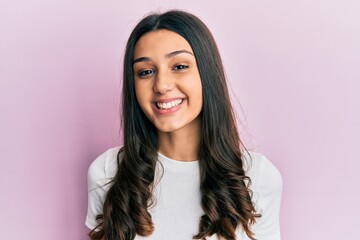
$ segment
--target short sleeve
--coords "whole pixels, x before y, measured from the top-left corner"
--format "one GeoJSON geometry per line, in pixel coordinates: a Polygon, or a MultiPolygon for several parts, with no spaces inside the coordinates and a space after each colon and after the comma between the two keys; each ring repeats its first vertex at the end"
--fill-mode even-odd
{"type": "Polygon", "coordinates": [[[89,229],[93,230],[98,224],[96,220],[96,216],[103,213],[103,206],[105,199],[106,194],[110,186],[109,182],[110,183],[114,176],[116,172],[116,157],[118,148],[109,149],[109,150],[102,154],[93,161],[88,170],[87,178],[88,188],[88,206],[86,219],[85,224],[89,229]]]}
{"type": "Polygon", "coordinates": [[[260,165],[258,171],[259,174],[254,192],[255,204],[258,212],[262,214],[262,215],[257,221],[253,228],[253,232],[255,233],[255,238],[261,240],[281,240],[279,216],[280,218],[280,209],[282,190],[282,178],[280,173],[276,167],[265,157],[261,155],[261,159],[257,160],[260,161],[255,165],[260,165]]]}

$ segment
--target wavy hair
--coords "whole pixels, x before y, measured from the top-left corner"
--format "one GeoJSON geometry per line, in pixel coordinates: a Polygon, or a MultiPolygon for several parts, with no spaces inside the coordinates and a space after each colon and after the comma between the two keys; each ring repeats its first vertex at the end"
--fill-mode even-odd
{"type": "Polygon", "coordinates": [[[140,21],[132,32],[127,42],[123,68],[122,117],[124,136],[124,145],[118,155],[118,170],[107,193],[103,208],[103,213],[97,217],[100,224],[88,234],[92,240],[133,240],[136,235],[147,236],[151,235],[155,229],[148,208],[153,204],[152,191],[154,185],[155,169],[157,162],[158,140],[157,129],[147,118],[140,108],[135,95],[133,64],[135,46],[139,39],[146,33],[163,29],[172,31],[182,36],[191,46],[195,56],[202,83],[203,101],[200,143],[198,152],[200,172],[200,188],[202,199],[201,203],[204,214],[199,220],[199,232],[192,238],[201,239],[214,234],[229,240],[236,240],[235,230],[240,224],[250,239],[256,239],[250,228],[261,215],[256,213],[252,200],[252,193],[249,187],[251,180],[245,173],[243,158],[243,145],[240,140],[236,125],[236,121],[229,97],[223,66],[215,41],[209,30],[199,18],[187,12],[173,10],[160,14],[151,14],[140,21]]]}

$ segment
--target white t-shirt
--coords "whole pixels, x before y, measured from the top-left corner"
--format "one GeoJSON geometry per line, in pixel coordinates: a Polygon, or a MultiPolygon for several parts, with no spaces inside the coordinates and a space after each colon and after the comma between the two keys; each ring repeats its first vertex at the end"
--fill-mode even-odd
{"type": "MultiPolygon", "coordinates": [[[[148,210],[151,214],[155,229],[152,235],[147,237],[136,236],[136,240],[146,239],[147,240],[191,240],[193,235],[197,234],[198,230],[200,217],[204,214],[201,205],[201,196],[199,186],[199,168],[198,161],[194,161],[188,162],[173,160],[159,153],[158,158],[164,168],[164,172],[163,176],[156,186],[154,192],[156,204],[148,210]]],[[[280,173],[272,163],[265,157],[259,153],[249,152],[250,155],[245,155],[245,169],[252,182],[251,188],[253,192],[253,202],[258,213],[263,214],[251,228],[258,240],[280,240],[279,214],[282,188],[282,179],[280,173]]],[[[97,158],[91,165],[88,172],[88,210],[85,224],[89,229],[93,229],[97,225],[96,216],[101,213],[106,193],[110,186],[109,184],[105,185],[115,176],[117,169],[117,154],[120,147],[115,147],[108,150],[97,158]]],[[[245,240],[249,240],[242,228],[239,226],[236,232],[238,239],[245,240]]],[[[215,235],[206,239],[217,239],[215,235]]],[[[155,178],[160,174],[155,174],[155,178]]]]}

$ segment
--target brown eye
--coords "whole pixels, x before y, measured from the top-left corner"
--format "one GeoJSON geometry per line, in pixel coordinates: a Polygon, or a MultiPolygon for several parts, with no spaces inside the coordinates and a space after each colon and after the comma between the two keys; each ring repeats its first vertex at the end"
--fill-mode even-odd
{"type": "Polygon", "coordinates": [[[138,74],[139,77],[145,77],[150,75],[156,72],[153,70],[148,69],[146,70],[140,71],[138,74]]]}
{"type": "Polygon", "coordinates": [[[174,70],[183,70],[189,68],[189,65],[184,65],[180,64],[182,65],[178,65],[174,67],[174,70]]]}

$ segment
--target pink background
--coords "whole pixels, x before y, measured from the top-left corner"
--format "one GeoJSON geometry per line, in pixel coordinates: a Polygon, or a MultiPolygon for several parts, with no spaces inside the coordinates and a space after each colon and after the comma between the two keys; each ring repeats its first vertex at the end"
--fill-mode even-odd
{"type": "Polygon", "coordinates": [[[283,240],[325,239],[329,240],[348,239],[360,239],[358,233],[360,210],[360,143],[360,2],[356,0],[242,1],[186,1],[152,1],[38,0],[27,1],[13,0],[0,0],[0,162],[0,213],[1,239],[42,239],[46,240],[85,239],[87,230],[84,225],[87,204],[86,177],[87,168],[93,159],[109,147],[119,145],[119,120],[118,113],[121,67],[124,44],[131,29],[144,14],[152,10],[164,10],[170,8],[181,8],[191,11],[203,19],[212,31],[218,43],[225,65],[236,109],[242,122],[240,129],[248,146],[267,155],[282,173],[284,182],[281,221],[283,240]]]}

